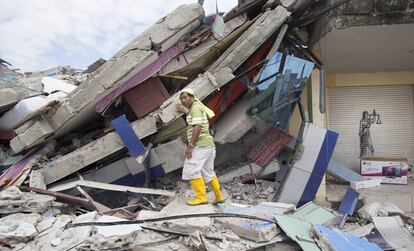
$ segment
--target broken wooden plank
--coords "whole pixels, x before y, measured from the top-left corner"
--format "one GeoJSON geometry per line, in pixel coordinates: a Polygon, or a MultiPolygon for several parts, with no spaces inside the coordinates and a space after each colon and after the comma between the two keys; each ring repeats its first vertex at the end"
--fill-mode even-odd
{"type": "Polygon", "coordinates": [[[166,190],[135,187],[126,186],[110,184],[103,183],[92,181],[83,180],[80,180],[72,182],[69,183],[56,186],[49,189],[49,191],[57,192],[67,190],[73,188],[77,186],[83,186],[100,189],[107,190],[123,192],[129,192],[143,194],[149,194],[167,196],[171,197],[175,196],[175,192],[166,190]]]}

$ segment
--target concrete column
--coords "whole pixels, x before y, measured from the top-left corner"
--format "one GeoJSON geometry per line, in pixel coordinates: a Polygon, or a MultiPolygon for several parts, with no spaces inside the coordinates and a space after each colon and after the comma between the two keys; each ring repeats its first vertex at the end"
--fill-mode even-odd
{"type": "MultiPolygon", "coordinates": [[[[315,69],[312,73],[311,77],[312,93],[312,107],[308,109],[312,109],[312,118],[313,124],[314,124],[321,127],[326,128],[327,124],[326,123],[326,114],[324,114],[320,113],[319,107],[320,95],[320,79],[319,70],[315,69]]],[[[324,176],[316,196],[316,201],[321,202],[325,202],[326,200],[326,176],[324,176]]]]}

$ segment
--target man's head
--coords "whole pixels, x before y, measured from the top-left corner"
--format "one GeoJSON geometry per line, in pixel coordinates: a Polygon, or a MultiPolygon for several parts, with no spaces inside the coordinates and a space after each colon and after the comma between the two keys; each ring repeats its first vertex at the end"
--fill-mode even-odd
{"type": "Polygon", "coordinates": [[[184,92],[181,92],[180,96],[180,100],[183,105],[187,108],[191,108],[192,104],[193,106],[194,100],[194,96],[191,94],[187,92],[183,91],[184,92]]]}

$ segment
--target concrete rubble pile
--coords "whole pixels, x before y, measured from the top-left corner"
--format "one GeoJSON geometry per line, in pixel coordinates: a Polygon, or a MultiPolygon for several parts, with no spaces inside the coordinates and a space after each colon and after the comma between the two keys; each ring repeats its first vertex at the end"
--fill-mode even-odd
{"type": "MultiPolygon", "coordinates": [[[[38,72],[21,74],[11,70],[1,60],[0,100],[0,244],[3,250],[278,250],[380,250],[384,249],[409,250],[413,244],[413,219],[392,203],[361,203],[357,189],[378,186],[362,180],[361,176],[331,159],[339,134],[309,122],[300,97],[314,68],[320,68],[320,62],[295,35],[301,21],[314,16],[310,1],[279,1],[246,0],[224,15],[206,16],[201,4],[181,5],[147,29],[108,60],[99,59],[83,71],[64,66],[38,72]],[[217,114],[210,121],[217,149],[216,170],[227,200],[219,205],[208,204],[192,207],[184,202],[193,194],[180,176],[185,157],[187,125],[183,115],[175,111],[179,93],[184,87],[193,89],[199,99],[217,114]],[[351,184],[338,206],[334,203],[316,204],[315,198],[327,172],[351,184]],[[294,111],[299,112],[301,120],[297,132],[290,131],[289,125],[294,111]],[[405,240],[397,240],[394,233],[398,232],[405,240]]],[[[208,192],[210,202],[214,195],[208,192]]]]}

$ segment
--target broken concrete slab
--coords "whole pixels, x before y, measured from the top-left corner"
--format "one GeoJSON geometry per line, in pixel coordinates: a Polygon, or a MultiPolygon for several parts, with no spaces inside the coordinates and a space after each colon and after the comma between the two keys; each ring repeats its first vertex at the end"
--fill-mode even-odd
{"type": "Polygon", "coordinates": [[[241,100],[236,103],[220,118],[216,124],[215,130],[214,141],[219,144],[231,143],[235,142],[241,138],[245,133],[255,126],[257,120],[255,120],[246,114],[250,104],[250,99],[246,98],[241,100]]]}
{"type": "Polygon", "coordinates": [[[43,94],[42,93],[42,91],[35,90],[23,87],[24,86],[12,86],[14,87],[5,88],[1,88],[0,91],[0,112],[2,112],[6,110],[18,102],[19,100],[39,95],[43,94]]]}
{"type": "Polygon", "coordinates": [[[67,190],[81,186],[89,187],[99,189],[114,191],[125,192],[129,192],[141,194],[147,194],[167,196],[171,197],[175,196],[175,192],[166,190],[135,187],[117,185],[98,182],[85,180],[80,180],[60,185],[52,187],[47,190],[51,191],[56,192],[67,190]]]}
{"type": "Polygon", "coordinates": [[[381,179],[367,179],[369,180],[357,181],[351,181],[350,184],[351,188],[355,189],[355,190],[359,189],[363,189],[375,187],[381,186],[381,179]]]}
{"type": "MultiPolygon", "coordinates": [[[[182,167],[184,163],[185,158],[185,154],[186,144],[180,139],[182,138],[177,138],[177,139],[161,145],[157,147],[152,149],[151,160],[156,163],[160,163],[164,169],[164,173],[169,173],[182,167]]],[[[151,166],[155,166],[152,163],[151,166]]]]}
{"type": "MultiPolygon", "coordinates": [[[[132,233],[132,232],[141,230],[141,228],[139,224],[130,224],[128,225],[124,225],[104,226],[96,226],[97,232],[97,234],[101,235],[106,238],[118,235],[126,235],[132,233]]],[[[99,217],[97,221],[95,222],[112,222],[121,221],[125,221],[127,220],[118,217],[112,216],[104,215],[100,217],[99,217]]]]}
{"type": "Polygon", "coordinates": [[[66,94],[62,92],[56,92],[47,96],[41,95],[33,97],[28,98],[21,100],[16,104],[8,111],[0,117],[0,130],[12,130],[20,126],[26,122],[30,120],[47,112],[52,106],[58,102],[63,100],[66,96],[66,94]]]}
{"type": "MultiPolygon", "coordinates": [[[[102,226],[96,227],[97,232],[87,239],[83,245],[86,249],[95,250],[109,250],[107,249],[117,250],[121,249],[126,246],[131,245],[138,238],[142,237],[137,235],[141,233],[141,227],[137,224],[130,224],[132,225],[112,226],[102,226]]],[[[101,216],[96,222],[106,222],[117,221],[117,219],[123,221],[123,219],[111,216],[101,216]]]]}
{"type": "Polygon", "coordinates": [[[31,187],[43,189],[46,189],[46,185],[44,181],[44,178],[41,172],[42,171],[36,170],[32,170],[30,173],[29,186],[31,187]]]}
{"type": "Polygon", "coordinates": [[[179,117],[171,123],[157,132],[154,139],[154,144],[157,144],[165,142],[174,140],[181,136],[182,139],[186,139],[187,135],[187,125],[185,121],[182,117],[179,117]]]}
{"type": "Polygon", "coordinates": [[[22,192],[16,187],[12,186],[0,192],[0,214],[8,214],[21,212],[34,213],[42,213],[51,208],[52,202],[56,199],[51,196],[39,194],[26,193],[22,192]]]}
{"type": "MultiPolygon", "coordinates": [[[[158,52],[150,49],[157,48],[162,51],[176,43],[183,35],[188,33],[198,27],[201,23],[204,12],[201,6],[197,4],[190,4],[181,6],[144,32],[104,64],[85,81],[80,84],[68,97],[66,101],[54,111],[48,112],[48,122],[55,132],[54,137],[58,137],[84,124],[96,116],[95,110],[95,106],[100,97],[107,95],[110,91],[119,86],[156,60],[158,52]],[[145,39],[149,47],[141,48],[145,39]]],[[[39,132],[36,140],[31,140],[32,144],[24,144],[22,149],[13,149],[17,152],[42,142],[48,136],[44,133],[39,132]]],[[[22,143],[26,142],[25,136],[19,136],[22,143]]]]}
{"type": "Polygon", "coordinates": [[[224,39],[218,39],[216,36],[210,35],[208,39],[196,45],[192,48],[179,54],[164,66],[161,69],[158,74],[162,76],[165,75],[171,75],[186,76],[191,75],[197,72],[216,58],[220,56],[220,52],[226,50],[249,26],[251,22],[246,22],[246,19],[242,14],[226,23],[225,24],[223,35],[224,39]]]}
{"type": "Polygon", "coordinates": [[[366,225],[355,229],[351,231],[349,231],[349,233],[359,238],[365,237],[366,236],[370,234],[371,232],[375,227],[376,226],[372,223],[370,223],[366,225]]]}
{"type": "Polygon", "coordinates": [[[157,73],[160,68],[169,61],[176,55],[185,49],[185,42],[180,42],[175,45],[169,48],[164,52],[158,55],[157,59],[147,65],[135,74],[131,75],[129,79],[125,79],[124,83],[114,88],[102,97],[98,99],[100,100],[96,103],[96,112],[100,113],[104,112],[118,97],[139,85],[144,83],[157,73]]]}
{"type": "Polygon", "coordinates": [[[373,218],[379,216],[388,216],[388,212],[387,211],[383,209],[383,205],[382,204],[378,202],[374,202],[374,203],[365,204],[363,207],[358,210],[358,214],[360,217],[360,218],[369,222],[372,222],[373,218]]]}
{"type": "Polygon", "coordinates": [[[414,250],[414,237],[406,227],[400,216],[396,216],[392,217],[373,217],[373,222],[376,228],[393,249],[400,251],[414,250]]]}
{"type": "Polygon", "coordinates": [[[56,78],[45,76],[47,77],[43,77],[41,81],[43,85],[44,86],[43,91],[50,94],[57,91],[61,91],[67,94],[72,92],[75,88],[76,90],[76,86],[72,84],[70,84],[62,80],[56,78]]]}
{"type": "MultiPolygon", "coordinates": [[[[266,222],[261,221],[244,219],[234,218],[227,219],[225,218],[221,219],[219,218],[214,220],[221,224],[226,228],[228,228],[240,237],[251,240],[257,242],[262,242],[269,241],[273,238],[280,233],[280,229],[274,224],[266,222]]],[[[253,216],[271,220],[274,214],[281,215],[290,210],[294,210],[295,206],[282,203],[278,204],[279,203],[263,203],[258,205],[249,207],[241,207],[233,206],[229,204],[221,206],[220,207],[224,213],[233,213],[253,216]]]]}
{"type": "MultiPolygon", "coordinates": [[[[219,88],[228,83],[234,76],[229,68],[224,67],[213,74],[207,71],[203,74],[199,76],[185,87],[194,90],[196,96],[201,100],[202,100],[219,88]]],[[[164,124],[167,124],[171,122],[182,115],[176,111],[176,104],[179,99],[179,93],[175,93],[175,94],[163,103],[158,111],[155,112],[159,117],[164,124]]]]}
{"type": "Polygon", "coordinates": [[[290,14],[286,9],[279,5],[276,9],[267,11],[257,18],[253,24],[211,65],[207,71],[214,72],[224,67],[230,68],[233,72],[262,44],[277,30],[290,14]]]}
{"type": "MultiPolygon", "coordinates": [[[[161,217],[175,215],[181,215],[206,213],[214,213],[218,210],[211,204],[207,204],[196,206],[197,207],[187,205],[186,202],[187,198],[183,197],[179,197],[170,203],[160,211],[157,217],[161,217]]],[[[204,229],[205,230],[209,228],[213,223],[213,219],[206,217],[202,217],[196,219],[190,218],[175,220],[165,221],[174,226],[174,229],[178,230],[187,231],[204,229]]]]}
{"type": "Polygon", "coordinates": [[[42,135],[46,137],[52,134],[54,130],[49,123],[45,116],[41,116],[37,118],[22,125],[22,129],[18,128],[14,131],[17,133],[17,136],[13,138],[10,142],[10,146],[15,153],[18,153],[26,149],[28,145],[36,145],[44,140],[39,141],[38,135],[42,135]]]}
{"type": "Polygon", "coordinates": [[[280,169],[279,164],[277,160],[272,160],[266,167],[262,167],[254,163],[248,164],[238,168],[237,169],[225,174],[221,175],[218,177],[220,182],[223,183],[228,183],[232,182],[234,178],[244,176],[249,174],[253,174],[257,177],[265,176],[276,172],[280,169]]]}
{"type": "MultiPolygon", "coordinates": [[[[352,181],[356,182],[363,181],[363,177],[359,174],[355,172],[351,169],[344,166],[338,162],[332,159],[329,162],[327,171],[330,174],[340,178],[348,182],[352,182],[352,181]]],[[[353,187],[353,189],[357,189],[355,188],[353,187]]]]}
{"type": "MultiPolygon", "coordinates": [[[[113,162],[103,167],[86,171],[81,173],[82,177],[86,180],[89,180],[104,183],[109,183],[127,186],[137,186],[145,184],[145,167],[137,162],[135,158],[130,157],[126,157],[119,160],[113,162]]],[[[158,161],[158,156],[155,157],[152,150],[150,154],[151,175],[151,179],[155,179],[165,175],[164,169],[158,161]]],[[[62,183],[66,183],[77,180],[77,178],[72,179],[67,179],[63,182],[57,182],[56,186],[62,183]]]]}
{"type": "Polygon", "coordinates": [[[33,241],[25,244],[25,246],[21,249],[22,251],[41,250],[66,250],[71,249],[74,247],[80,247],[93,233],[92,227],[88,226],[77,228],[76,229],[66,228],[66,225],[72,221],[73,223],[77,222],[77,223],[89,221],[95,221],[97,217],[97,212],[91,212],[79,216],[75,218],[73,216],[65,215],[58,216],[55,221],[52,227],[46,230],[42,233],[35,237],[33,241]]]}
{"type": "Polygon", "coordinates": [[[5,217],[0,220],[0,243],[3,245],[14,246],[17,244],[27,242],[34,238],[38,233],[36,229],[34,224],[26,222],[24,218],[20,220],[13,219],[9,219],[9,217],[5,217]]]}
{"type": "MultiPolygon", "coordinates": [[[[124,148],[124,144],[116,132],[112,132],[80,148],[49,163],[42,171],[46,185],[65,177],[91,164],[124,148]]],[[[155,118],[150,117],[135,121],[131,124],[134,131],[141,139],[154,133],[157,131],[156,122],[155,118]]]]}

